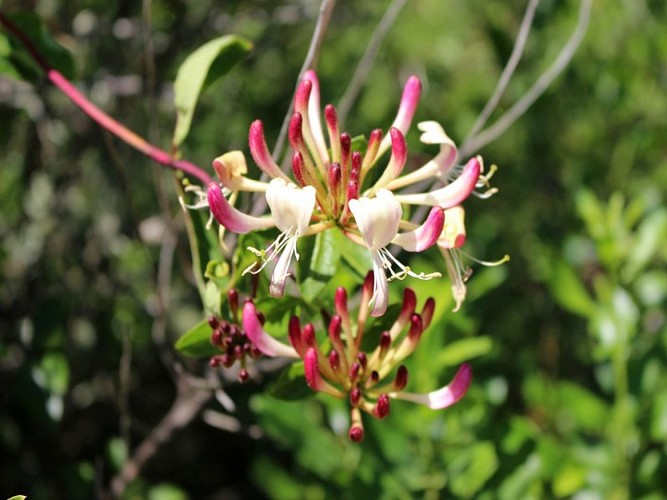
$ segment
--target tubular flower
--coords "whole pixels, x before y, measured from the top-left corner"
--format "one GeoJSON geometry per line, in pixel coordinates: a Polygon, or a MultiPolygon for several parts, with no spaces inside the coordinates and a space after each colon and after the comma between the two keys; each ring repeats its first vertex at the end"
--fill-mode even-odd
{"type": "Polygon", "coordinates": [[[315,203],[315,190],[310,185],[301,189],[279,177],[270,182],[266,192],[266,196],[276,227],[282,232],[274,242],[265,250],[249,249],[262,259],[263,263],[258,266],[256,262],[243,272],[257,273],[270,261],[279,256],[271,278],[270,291],[271,295],[279,297],[283,295],[286,279],[289,275],[289,267],[292,257],[299,259],[296,247],[298,238],[303,235],[308,227],[315,203]]]}
{"type": "MultiPolygon", "coordinates": [[[[306,72],[295,93],[293,113],[289,121],[288,136],[291,152],[292,175],[288,176],[272,158],[267,145],[262,120],[253,121],[249,131],[249,147],[252,158],[260,169],[271,181],[267,183],[248,179],[245,161],[242,152],[232,151],[214,160],[213,165],[221,182],[208,186],[208,202],[214,218],[229,230],[240,233],[276,225],[283,233],[268,249],[260,251],[251,248],[264,262],[251,268],[251,272],[259,272],[268,261],[278,258],[271,283],[271,295],[282,296],[292,255],[297,259],[296,242],[299,237],[312,235],[334,227],[340,228],[347,237],[368,249],[372,257],[376,280],[372,315],[381,315],[387,307],[387,281],[408,276],[429,279],[440,273],[415,273],[398,262],[385,248],[390,242],[408,251],[419,252],[435,244],[443,229],[444,211],[460,204],[475,190],[487,185],[491,174],[485,176],[481,157],[472,158],[462,167],[457,166],[458,153],[455,145],[437,122],[423,122],[418,125],[423,143],[438,145],[440,149],[433,159],[408,173],[403,173],[409,156],[405,136],[409,129],[421,94],[421,83],[417,77],[410,77],[406,83],[396,117],[386,134],[379,128],[370,132],[365,152],[352,150],[351,135],[343,131],[334,106],[326,105],[322,113],[320,106],[319,80],[312,70],[306,72]],[[242,191],[264,192],[271,211],[271,217],[253,217],[241,213],[233,207],[237,193],[242,191]],[[420,226],[402,218],[404,204],[432,207],[428,217],[420,226]],[[414,185],[425,181],[437,181],[443,186],[424,193],[415,192],[414,185]],[[220,187],[230,194],[228,202],[220,187]],[[409,193],[399,192],[405,188],[411,188],[409,193]],[[381,160],[388,151],[388,160],[381,160]]],[[[494,190],[489,189],[480,196],[489,196],[494,190]]]]}
{"type": "Polygon", "coordinates": [[[329,321],[326,340],[318,345],[314,327],[310,323],[302,327],[299,317],[292,317],[289,326],[290,347],[272,338],[262,329],[253,304],[247,301],[244,307],[244,328],[252,342],[264,354],[274,356],[301,357],[304,362],[304,372],[307,383],[311,389],[341,399],[347,399],[350,406],[350,419],[349,438],[356,442],[363,440],[364,432],[362,413],[367,413],[379,419],[386,418],[390,414],[391,399],[404,400],[422,404],[434,410],[442,409],[452,405],[463,397],[471,384],[472,374],[469,364],[463,364],[448,385],[427,394],[417,394],[405,391],[408,381],[408,369],[402,362],[415,350],[423,333],[430,325],[436,302],[430,297],[418,313],[416,294],[409,288],[405,289],[400,313],[392,325],[377,338],[374,349],[365,350],[360,346],[369,344],[364,338],[369,312],[368,302],[373,292],[373,272],[365,278],[360,306],[356,319],[352,317],[348,308],[348,297],[344,288],[338,288],[334,297],[335,313],[329,321]]]}
{"type": "Polygon", "coordinates": [[[382,316],[386,310],[388,298],[388,280],[385,269],[389,271],[392,279],[401,279],[408,275],[423,279],[429,279],[433,277],[440,277],[439,272],[426,275],[422,273],[418,275],[402,264],[385,248],[391,242],[402,243],[404,248],[416,251],[422,248],[427,248],[435,243],[444,225],[443,210],[436,210],[433,217],[428,218],[422,230],[416,230],[411,233],[412,238],[408,237],[408,233],[398,234],[398,229],[402,214],[402,208],[390,191],[381,188],[373,199],[364,197],[350,201],[350,209],[354,216],[365,245],[370,250],[373,261],[374,285],[370,302],[373,306],[371,316],[382,316]],[[394,265],[400,269],[399,274],[393,271],[394,265]]]}

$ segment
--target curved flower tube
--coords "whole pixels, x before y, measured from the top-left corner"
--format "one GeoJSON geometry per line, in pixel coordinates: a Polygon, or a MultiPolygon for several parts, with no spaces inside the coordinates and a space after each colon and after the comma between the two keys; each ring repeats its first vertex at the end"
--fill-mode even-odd
{"type": "Polygon", "coordinates": [[[216,183],[212,183],[208,185],[207,196],[209,207],[212,214],[219,223],[229,230],[239,234],[244,234],[252,231],[270,228],[274,226],[273,218],[269,217],[256,217],[248,215],[238,210],[231,206],[224,196],[220,186],[216,183]]]}
{"type": "Polygon", "coordinates": [[[243,309],[242,318],[243,327],[248,337],[259,351],[268,356],[274,357],[278,356],[294,358],[299,358],[298,354],[292,347],[277,340],[268,334],[264,329],[259,319],[257,311],[253,302],[249,300],[245,304],[243,309]]]}
{"type": "Polygon", "coordinates": [[[450,383],[438,390],[425,394],[417,394],[401,391],[387,393],[389,396],[398,399],[412,402],[424,405],[434,410],[443,409],[456,403],[467,393],[472,381],[472,372],[469,365],[465,362],[459,369],[450,383]]]}
{"type": "Polygon", "coordinates": [[[396,195],[396,199],[401,203],[423,205],[439,206],[443,208],[449,208],[461,203],[472,193],[476,186],[481,170],[480,156],[475,158],[471,158],[465,166],[461,174],[456,180],[440,189],[425,193],[396,195]]]}
{"type": "Polygon", "coordinates": [[[251,248],[249,249],[265,261],[256,269],[256,263],[243,272],[259,273],[268,262],[279,256],[271,278],[270,291],[272,296],[278,297],[283,295],[286,280],[289,275],[289,267],[292,257],[299,259],[296,247],[298,238],[303,235],[308,227],[315,205],[316,190],[311,186],[301,188],[280,178],[276,178],[270,182],[266,193],[266,198],[272,214],[275,226],[283,232],[278,237],[266,250],[262,251],[251,248]]]}

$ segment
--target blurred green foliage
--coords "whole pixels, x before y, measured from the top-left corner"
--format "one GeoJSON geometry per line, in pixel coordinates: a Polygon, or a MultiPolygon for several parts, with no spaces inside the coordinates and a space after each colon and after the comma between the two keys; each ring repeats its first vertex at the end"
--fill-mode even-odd
{"type": "MultiPolygon", "coordinates": [[[[509,131],[479,153],[501,167],[493,182],[501,192],[489,200],[468,202],[468,239],[472,255],[489,260],[510,252],[513,260],[499,268],[476,268],[465,307],[456,314],[445,282],[411,283],[421,300],[432,294],[439,305],[432,325],[410,362],[410,390],[427,391],[448,381],[458,363],[470,360],[475,377],[470,393],[456,406],[441,413],[397,402],[387,420],[368,423],[366,440],[360,446],[347,442],[344,405],[318,397],[289,403],[264,393],[270,377],[241,387],[224,380],[242,428],[221,430],[198,418],[157,452],[126,491],[125,498],[225,498],[230,497],[309,498],[660,498],[667,487],[667,360],[667,146],[667,8],[663,1],[596,1],[587,35],[568,69],[509,131]]],[[[3,449],[0,482],[4,494],[28,494],[30,498],[89,498],[104,491],[128,455],[162,418],[175,398],[173,342],[204,317],[172,176],[99,130],[50,85],[19,82],[9,70],[0,82],[0,442],[3,449]],[[176,235],[171,283],[165,296],[161,280],[169,234],[176,235]],[[155,326],[164,319],[165,334],[155,326]]],[[[246,148],[248,125],[261,116],[272,146],[288,107],[319,6],[315,1],[154,2],[148,15],[139,2],[34,1],[34,10],[77,62],[77,83],[98,106],[164,148],[174,128],[173,81],[184,58],[208,41],[228,33],[248,38],[255,47],[248,57],[202,95],[182,156],[205,167],[223,151],[246,148]]],[[[345,126],[354,136],[391,123],[404,81],[412,73],[424,81],[424,94],[415,120],[438,119],[460,143],[492,91],[511,50],[526,2],[424,0],[406,6],[384,44],[345,126]]],[[[324,102],[339,100],[372,31],[389,2],[338,2],[318,65],[324,102]]],[[[541,1],[523,58],[494,119],[519,98],[556,56],[576,22],[578,1],[541,1]]],[[[205,361],[177,358],[178,365],[197,375],[206,373],[205,361]]],[[[206,410],[229,413],[231,408],[211,399],[206,410]]],[[[0,58],[8,52],[7,33],[1,32],[0,58]]],[[[5,1],[2,12],[15,10],[20,2],[5,1]]],[[[418,142],[413,130],[407,144],[418,142]]]]}

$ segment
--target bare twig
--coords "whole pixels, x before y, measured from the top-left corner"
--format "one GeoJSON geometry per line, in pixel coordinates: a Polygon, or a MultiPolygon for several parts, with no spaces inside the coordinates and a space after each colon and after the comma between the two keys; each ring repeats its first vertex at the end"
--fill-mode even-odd
{"type": "MultiPolygon", "coordinates": [[[[296,81],[298,86],[304,73],[310,68],[314,67],[319,56],[320,49],[324,39],[335,4],[337,0],[323,0],[320,6],[318,17],[308,51],[303,63],[296,81]]],[[[279,134],[272,152],[272,156],[276,162],[281,157],[287,133],[287,129],[291,116],[294,104],[294,93],[281,127],[279,134]]],[[[265,196],[260,196],[256,195],[253,199],[250,215],[262,214],[265,211],[267,204],[265,196]]],[[[266,178],[264,173],[261,178],[266,178]]]]}
{"type": "Polygon", "coordinates": [[[486,123],[492,113],[496,108],[522,56],[526,41],[531,28],[536,8],[540,0],[530,0],[526,8],[512,52],[493,93],[468,134],[466,140],[476,135],[486,123]]]}
{"type": "Polygon", "coordinates": [[[179,377],[178,381],[176,398],[169,411],[156,427],[152,431],[137,447],[132,455],[124,464],[118,475],[111,480],[111,491],[115,497],[121,497],[128,484],[137,478],[144,466],[163,444],[170,440],[175,432],[189,424],[199,413],[211,396],[212,391],[196,388],[183,377],[179,377]]]}
{"type": "Polygon", "coordinates": [[[400,12],[408,0],[393,0],[375,29],[364,53],[356,68],[352,78],[348,86],[337,107],[337,112],[340,122],[344,123],[352,105],[358,96],[361,90],[384,39],[395,22],[400,12]]]}
{"type": "Polygon", "coordinates": [[[466,157],[498,138],[502,134],[520,117],[524,114],[531,105],[536,101],[568,64],[582,41],[588,26],[592,0],[581,0],[577,24],[573,33],[550,67],[541,75],[535,83],[522,98],[491,126],[485,129],[475,136],[464,142],[459,151],[461,157],[466,157]]]}
{"type": "MultiPolygon", "coordinates": [[[[336,1],[337,0],[323,0],[321,4],[317,21],[307,54],[301,68],[298,76],[296,85],[298,86],[304,73],[310,68],[314,67],[319,56],[320,49],[323,42],[336,1]]],[[[275,161],[281,156],[282,151],[293,106],[293,97],[283,122],[279,135],[273,150],[272,155],[275,161]]]]}

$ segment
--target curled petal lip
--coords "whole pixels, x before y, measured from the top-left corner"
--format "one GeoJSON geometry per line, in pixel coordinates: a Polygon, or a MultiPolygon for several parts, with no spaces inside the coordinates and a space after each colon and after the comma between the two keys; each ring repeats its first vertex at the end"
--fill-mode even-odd
{"type": "Polygon", "coordinates": [[[396,244],[408,251],[415,252],[420,252],[429,248],[435,244],[441,236],[445,222],[444,210],[439,207],[433,207],[423,225],[411,231],[397,234],[392,243],[396,244]]]}
{"type": "Polygon", "coordinates": [[[261,353],[273,357],[280,356],[295,358],[300,358],[295,349],[271,337],[263,328],[258,317],[255,305],[250,300],[244,304],[242,319],[243,327],[246,334],[261,353]]]}
{"type": "Polygon", "coordinates": [[[469,364],[465,363],[459,369],[451,382],[447,385],[435,391],[425,394],[416,394],[399,391],[399,392],[390,393],[389,396],[394,398],[413,402],[424,405],[434,410],[442,409],[452,405],[459,401],[467,393],[472,381],[472,371],[469,364]]]}
{"type": "Polygon", "coordinates": [[[474,190],[481,171],[481,165],[478,158],[471,158],[465,166],[460,176],[450,184],[437,190],[426,193],[395,195],[395,197],[400,203],[439,206],[446,209],[459,204],[467,198],[474,190]]]}
{"type": "Polygon", "coordinates": [[[402,213],[402,209],[392,193],[388,190],[380,189],[374,198],[364,197],[349,201],[349,206],[366,246],[371,250],[379,250],[391,242],[397,234],[402,213]]]}
{"type": "Polygon", "coordinates": [[[291,183],[287,183],[284,179],[277,178],[272,180],[269,184],[266,194],[267,201],[271,210],[276,226],[283,232],[298,236],[304,233],[308,226],[315,206],[316,196],[316,192],[315,188],[311,186],[307,186],[300,188],[291,183]]]}
{"type": "Polygon", "coordinates": [[[239,234],[244,234],[256,230],[269,228],[275,225],[272,217],[254,217],[246,214],[232,207],[225,198],[220,187],[217,183],[212,183],[208,185],[207,194],[207,198],[211,212],[217,221],[222,225],[229,230],[239,234]]]}

